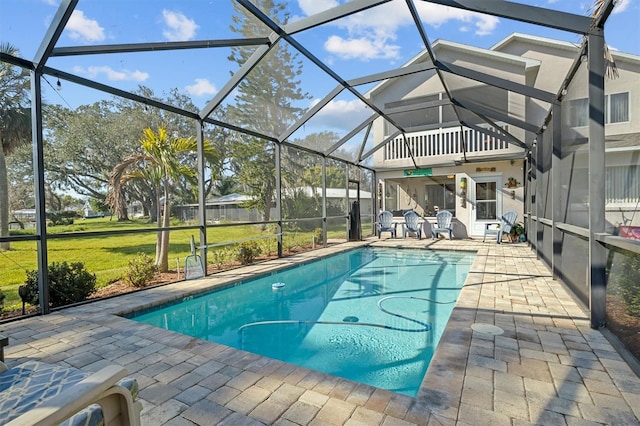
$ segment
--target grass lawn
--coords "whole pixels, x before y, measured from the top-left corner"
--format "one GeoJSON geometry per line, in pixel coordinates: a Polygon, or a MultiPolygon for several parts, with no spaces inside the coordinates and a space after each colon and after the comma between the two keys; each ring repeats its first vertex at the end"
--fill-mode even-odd
{"type": "MultiPolygon", "coordinates": [[[[97,237],[73,237],[74,232],[108,231],[112,230],[152,228],[156,225],[142,221],[118,222],[109,218],[77,219],[73,225],[49,227],[46,231],[50,234],[66,234],[65,238],[48,239],[47,246],[48,262],[82,262],[88,271],[96,274],[98,287],[103,287],[122,278],[130,260],[135,255],[142,252],[154,257],[157,233],[152,231],[138,234],[101,236],[97,237]]],[[[12,242],[10,251],[0,251],[0,289],[6,296],[4,304],[5,310],[16,309],[22,306],[17,291],[18,287],[25,282],[27,270],[37,270],[37,245],[34,240],[24,242],[12,242]]],[[[254,225],[215,227],[207,227],[207,240],[209,244],[260,237],[270,235],[272,231],[261,231],[259,227],[254,225]]],[[[199,234],[197,229],[171,231],[170,239],[169,270],[176,270],[178,262],[183,268],[185,259],[190,253],[190,239],[192,234],[198,244],[199,234]]],[[[209,251],[208,262],[212,264],[233,259],[237,250],[225,246],[209,251]]],[[[310,243],[312,232],[303,232],[287,233],[284,238],[285,248],[310,243]]],[[[276,251],[274,238],[257,240],[263,251],[276,251]]],[[[333,231],[333,236],[343,236],[345,231],[333,231]]],[[[26,234],[34,231],[19,231],[26,234]]],[[[171,225],[181,225],[176,222],[171,225]]]]}
{"type": "MultiPolygon", "coordinates": [[[[49,234],[68,234],[68,238],[60,239],[49,239],[47,243],[48,262],[82,262],[87,270],[97,275],[97,286],[101,287],[121,278],[127,268],[129,260],[136,254],[142,252],[154,257],[157,233],[151,232],[137,234],[90,237],[73,237],[73,232],[107,231],[112,230],[153,228],[155,224],[139,221],[120,223],[105,218],[77,219],[73,225],[52,227],[47,230],[49,234]]],[[[0,251],[0,288],[5,294],[5,310],[22,306],[16,289],[25,282],[27,270],[37,270],[37,244],[33,241],[12,242],[10,251],[0,251]]],[[[198,242],[198,230],[177,230],[171,231],[170,241],[169,268],[175,270],[178,258],[183,265],[185,257],[190,254],[190,238],[192,234],[198,242]]],[[[258,227],[248,225],[222,228],[208,228],[208,243],[242,239],[263,234],[258,227]]]]}

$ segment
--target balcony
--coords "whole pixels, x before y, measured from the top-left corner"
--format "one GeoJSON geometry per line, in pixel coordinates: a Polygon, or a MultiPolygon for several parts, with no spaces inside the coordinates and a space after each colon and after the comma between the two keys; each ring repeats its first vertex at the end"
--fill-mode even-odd
{"type": "Polygon", "coordinates": [[[405,138],[401,135],[388,142],[375,159],[374,163],[385,168],[404,167],[412,167],[413,163],[411,159],[411,153],[419,166],[455,164],[466,159],[480,158],[489,156],[493,158],[520,154],[524,151],[518,146],[510,143],[504,138],[500,138],[496,133],[496,129],[492,128],[487,132],[483,132],[466,127],[460,128],[459,126],[418,132],[407,133],[405,138]]]}

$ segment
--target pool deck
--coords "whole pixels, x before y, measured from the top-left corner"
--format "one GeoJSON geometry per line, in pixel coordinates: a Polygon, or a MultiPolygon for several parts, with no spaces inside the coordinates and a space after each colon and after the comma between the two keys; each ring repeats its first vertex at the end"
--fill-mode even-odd
{"type": "Polygon", "coordinates": [[[182,282],[63,310],[47,316],[30,318],[0,325],[0,330],[11,339],[5,355],[9,367],[31,359],[96,371],[109,363],[123,366],[140,382],[143,425],[414,425],[598,425],[640,425],[640,380],[601,332],[589,328],[588,315],[561,283],[553,280],[548,269],[525,244],[498,244],[475,240],[409,239],[367,240],[379,246],[468,250],[478,252],[455,308],[417,397],[408,397],[135,322],[115,315],[172,300],[233,280],[243,279],[277,268],[362,244],[348,243],[227,272],[198,280],[182,282]],[[486,324],[497,326],[503,334],[491,334],[486,324]]]}

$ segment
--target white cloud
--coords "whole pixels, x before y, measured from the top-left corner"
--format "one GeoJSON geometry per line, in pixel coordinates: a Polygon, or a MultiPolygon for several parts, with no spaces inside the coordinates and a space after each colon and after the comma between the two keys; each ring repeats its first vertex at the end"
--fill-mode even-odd
{"type": "Polygon", "coordinates": [[[615,14],[623,12],[631,5],[632,0],[618,0],[618,2],[616,3],[612,13],[615,14]]]}
{"type": "Polygon", "coordinates": [[[400,49],[399,45],[388,44],[386,38],[365,37],[344,39],[338,36],[333,35],[325,42],[324,46],[327,51],[343,59],[350,59],[357,58],[363,61],[367,61],[373,59],[393,59],[398,58],[400,49]]]}
{"type": "MultiPolygon", "coordinates": [[[[401,28],[414,25],[412,17],[403,0],[394,1],[366,10],[331,23],[332,26],[346,30],[347,34],[335,34],[328,37],[324,45],[325,49],[337,58],[348,59],[358,59],[365,61],[376,59],[395,59],[400,57],[400,46],[394,43],[397,37],[397,33],[401,28]]],[[[444,24],[457,21],[461,23],[459,30],[463,32],[473,32],[477,35],[483,36],[493,32],[499,22],[498,18],[491,16],[425,2],[417,2],[416,6],[423,22],[434,27],[438,27],[444,24]]],[[[305,14],[310,15],[339,4],[334,0],[319,1],[314,0],[298,0],[298,4],[305,14]]]]}
{"type": "Polygon", "coordinates": [[[186,92],[190,94],[195,96],[214,95],[218,92],[218,89],[206,79],[202,78],[195,78],[195,84],[186,86],[185,88],[186,92]]]}
{"type": "Polygon", "coordinates": [[[446,7],[441,5],[423,2],[419,2],[416,6],[419,12],[421,19],[427,24],[437,28],[451,21],[460,21],[465,24],[459,28],[464,31],[468,31],[471,23],[476,29],[475,34],[479,36],[491,34],[496,28],[499,21],[497,17],[489,15],[485,15],[461,9],[446,7]]]}
{"type": "Polygon", "coordinates": [[[358,13],[350,16],[342,20],[338,21],[337,25],[348,29],[349,32],[358,34],[363,32],[377,34],[385,34],[390,37],[395,37],[395,34],[401,26],[413,25],[413,21],[404,0],[396,0],[358,13]]]}
{"type": "Polygon", "coordinates": [[[193,39],[196,31],[199,27],[194,20],[188,18],[180,12],[173,12],[166,9],[162,11],[165,26],[166,26],[163,32],[164,37],[170,41],[185,41],[193,39]]]}
{"type": "Polygon", "coordinates": [[[48,5],[55,6],[58,4],[58,0],[42,0],[42,2],[48,5]]]}
{"type": "Polygon", "coordinates": [[[65,28],[65,29],[69,31],[69,37],[75,40],[80,40],[90,42],[101,41],[105,39],[104,30],[99,24],[97,20],[87,18],[81,10],[74,10],[65,28]]]}
{"type": "Polygon", "coordinates": [[[85,68],[77,66],[72,69],[76,73],[86,75],[92,78],[94,78],[101,74],[105,75],[108,80],[113,81],[134,81],[141,82],[147,80],[150,74],[138,70],[134,71],[125,70],[117,71],[108,66],[92,66],[85,68]]]}
{"type": "MultiPolygon", "coordinates": [[[[358,100],[349,101],[341,100],[331,101],[320,110],[313,118],[311,123],[315,126],[324,126],[337,129],[352,130],[355,123],[359,123],[371,115],[371,110],[367,108],[365,104],[358,100]]],[[[316,99],[311,102],[311,107],[318,103],[320,99],[316,99]]]]}
{"type": "Polygon", "coordinates": [[[334,0],[298,0],[298,4],[299,6],[306,16],[310,16],[328,9],[338,6],[340,4],[334,0]]]}
{"type": "Polygon", "coordinates": [[[477,15],[483,19],[474,20],[474,24],[476,28],[475,34],[481,36],[492,34],[496,28],[499,22],[498,18],[494,16],[477,15]]]}
{"type": "Polygon", "coordinates": [[[363,61],[368,61],[374,59],[397,59],[400,55],[400,46],[393,43],[397,37],[396,33],[399,27],[413,23],[406,7],[401,7],[391,2],[347,17],[334,23],[333,25],[346,30],[348,36],[331,35],[325,42],[324,46],[326,50],[337,57],[344,59],[359,59],[363,61]]]}

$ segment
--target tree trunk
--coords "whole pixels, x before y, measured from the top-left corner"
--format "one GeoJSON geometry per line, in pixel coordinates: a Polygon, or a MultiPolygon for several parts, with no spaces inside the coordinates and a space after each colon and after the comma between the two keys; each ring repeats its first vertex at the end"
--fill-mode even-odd
{"type": "MultiPolygon", "coordinates": [[[[159,263],[157,265],[159,271],[164,272],[168,271],[169,238],[169,231],[165,230],[160,233],[159,263]]],[[[169,192],[168,184],[165,182],[164,189],[164,205],[162,211],[162,226],[166,228],[170,227],[170,215],[169,192]]]]}
{"type": "MultiPolygon", "coordinates": [[[[0,146],[0,236],[9,236],[9,201],[8,184],[6,160],[5,154],[0,146]]],[[[10,242],[0,242],[0,249],[6,250],[10,249],[10,242]]]]}
{"type": "Polygon", "coordinates": [[[119,203],[118,208],[116,212],[118,222],[129,221],[128,212],[128,207],[124,194],[120,194],[117,196],[122,197],[122,201],[123,202],[119,203]]]}
{"type": "MultiPolygon", "coordinates": [[[[264,200],[263,198],[264,205],[263,218],[263,222],[267,222],[270,220],[271,206],[272,200],[273,190],[269,184],[265,191],[264,200]]],[[[260,225],[261,232],[265,230],[268,225],[264,223],[260,225]]]]}
{"type": "MultiPolygon", "coordinates": [[[[161,231],[158,231],[157,236],[156,245],[155,264],[158,269],[160,267],[161,259],[160,250],[162,238],[161,231]]],[[[160,211],[160,199],[159,190],[156,193],[156,207],[157,205],[156,211],[160,211]]],[[[157,228],[161,228],[162,224],[160,218],[159,213],[155,215],[156,217],[157,228]]]]}
{"type": "Polygon", "coordinates": [[[160,203],[160,199],[159,195],[157,195],[154,203],[150,206],[149,215],[149,223],[151,223],[160,222],[158,218],[159,218],[160,203]]]}

